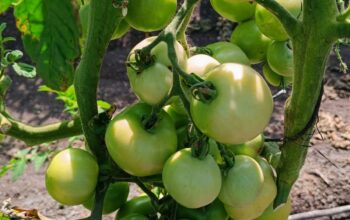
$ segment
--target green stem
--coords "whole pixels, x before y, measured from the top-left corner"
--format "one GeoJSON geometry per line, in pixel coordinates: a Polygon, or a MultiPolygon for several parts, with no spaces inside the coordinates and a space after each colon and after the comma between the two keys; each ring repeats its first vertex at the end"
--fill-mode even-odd
{"type": "Polygon", "coordinates": [[[180,43],[182,45],[186,52],[187,56],[190,56],[190,49],[187,41],[186,32],[188,26],[191,20],[192,15],[196,5],[194,5],[196,4],[192,5],[191,9],[186,12],[186,15],[180,27],[177,32],[177,36],[176,38],[180,43]]]}
{"type": "Polygon", "coordinates": [[[0,132],[6,135],[11,136],[17,139],[24,141],[27,145],[32,146],[53,141],[60,139],[76,136],[82,134],[82,130],[80,120],[79,118],[75,119],[71,121],[66,121],[52,124],[43,126],[34,127],[4,116],[4,115],[0,114],[0,132]]]}
{"type": "Polygon", "coordinates": [[[112,6],[112,1],[108,0],[91,0],[91,8],[89,30],[82,59],[76,71],[75,80],[74,82],[77,96],[77,100],[83,129],[87,144],[89,148],[97,157],[98,161],[103,162],[106,158],[106,149],[104,148],[103,137],[95,131],[93,126],[90,123],[98,113],[97,108],[97,90],[99,79],[99,74],[103,58],[112,34],[122,18],[121,9],[117,9],[112,6]]]}

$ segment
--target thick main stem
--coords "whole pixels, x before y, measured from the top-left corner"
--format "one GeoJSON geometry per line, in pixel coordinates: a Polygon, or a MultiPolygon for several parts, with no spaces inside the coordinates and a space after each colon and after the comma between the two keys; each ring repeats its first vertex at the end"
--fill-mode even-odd
{"type": "Polygon", "coordinates": [[[336,21],[336,17],[338,13],[335,1],[331,0],[321,0],[317,1],[309,0],[304,0],[304,11],[302,25],[300,30],[293,39],[294,63],[294,78],[292,94],[289,100],[287,100],[285,112],[285,141],[281,149],[282,151],[281,161],[277,169],[278,175],[277,179],[278,193],[274,205],[276,207],[287,201],[291,189],[294,183],[297,179],[306,157],[310,139],[312,136],[318,112],[324,74],[326,67],[326,63],[335,40],[332,33],[335,30],[331,28],[336,21]]]}

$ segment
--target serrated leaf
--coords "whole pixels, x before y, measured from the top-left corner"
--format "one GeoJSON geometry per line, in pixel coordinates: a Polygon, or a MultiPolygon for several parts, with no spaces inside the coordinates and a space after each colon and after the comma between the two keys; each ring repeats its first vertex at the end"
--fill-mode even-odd
{"type": "Polygon", "coordinates": [[[19,75],[28,78],[34,78],[36,75],[36,68],[33,66],[28,64],[22,63],[14,63],[12,66],[14,71],[19,75]]]}
{"type": "Polygon", "coordinates": [[[16,2],[13,0],[1,0],[0,3],[0,14],[4,12],[10,7],[13,2],[16,2]]]}
{"type": "Polygon", "coordinates": [[[48,157],[49,153],[47,152],[43,153],[37,154],[30,160],[32,161],[36,172],[38,172],[43,165],[44,163],[48,157]]]}
{"type": "Polygon", "coordinates": [[[12,172],[12,175],[11,180],[14,182],[22,175],[26,167],[27,163],[26,164],[27,160],[25,158],[21,158],[23,159],[17,160],[17,161],[14,165],[12,172]]]}
{"type": "Polygon", "coordinates": [[[44,80],[46,85],[56,90],[64,91],[73,83],[74,71],[74,60],[80,55],[79,38],[79,31],[73,11],[72,0],[24,0],[15,8],[15,15],[17,19],[17,25],[23,34],[23,42],[25,49],[36,64],[37,72],[44,80]]]}

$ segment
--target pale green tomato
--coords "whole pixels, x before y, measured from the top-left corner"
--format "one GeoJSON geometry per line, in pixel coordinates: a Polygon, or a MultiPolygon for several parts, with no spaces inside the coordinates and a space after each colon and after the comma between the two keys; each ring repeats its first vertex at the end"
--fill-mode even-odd
{"type": "Polygon", "coordinates": [[[199,76],[203,76],[208,72],[220,64],[219,62],[210,56],[202,54],[198,54],[191,57],[187,60],[187,67],[186,72],[190,74],[190,73],[194,73],[199,76]]]}
{"type": "Polygon", "coordinates": [[[132,199],[128,201],[118,210],[115,220],[118,220],[123,219],[123,218],[132,214],[138,214],[147,216],[148,215],[156,213],[156,211],[152,204],[151,200],[148,196],[144,196],[144,195],[132,199]]]}
{"type": "Polygon", "coordinates": [[[267,61],[269,65],[269,66],[273,71],[282,76],[288,77],[292,77],[294,74],[294,66],[293,51],[291,47],[287,41],[274,41],[269,45],[267,53],[267,61]]]}
{"type": "Polygon", "coordinates": [[[176,129],[186,126],[189,124],[189,118],[185,115],[180,114],[176,111],[172,105],[168,105],[163,107],[164,111],[168,113],[168,114],[172,119],[175,125],[176,129]]]}
{"type": "Polygon", "coordinates": [[[255,219],[256,220],[288,220],[288,218],[292,208],[291,205],[291,201],[290,197],[287,201],[287,203],[278,208],[274,210],[273,209],[273,204],[270,204],[270,205],[264,212],[261,216],[255,219]]]}
{"type": "Polygon", "coordinates": [[[263,146],[264,142],[264,136],[261,134],[259,135],[253,139],[242,144],[231,145],[227,145],[227,148],[232,151],[235,155],[245,155],[249,156],[253,158],[256,158],[259,154],[263,146]]]}
{"type": "Polygon", "coordinates": [[[163,180],[164,186],[167,191],[178,203],[187,208],[198,208],[209,204],[214,201],[220,192],[221,184],[221,171],[211,155],[207,155],[204,159],[201,160],[192,156],[191,149],[187,148],[179,151],[170,157],[166,163],[163,170],[163,180]]]}
{"type": "Polygon", "coordinates": [[[186,208],[180,205],[177,207],[177,211],[176,215],[177,219],[186,220],[228,220],[228,216],[226,212],[223,204],[220,200],[216,199],[214,202],[209,205],[208,206],[197,209],[192,209],[186,208]]]}
{"type": "Polygon", "coordinates": [[[225,208],[230,217],[234,219],[245,220],[250,220],[259,217],[274,199],[277,193],[277,188],[275,183],[274,178],[273,172],[271,167],[265,159],[259,157],[256,159],[259,164],[263,172],[264,180],[262,188],[255,200],[248,204],[244,206],[233,206],[225,205],[225,208]]]}
{"type": "Polygon", "coordinates": [[[118,166],[128,173],[135,176],[148,176],[161,173],[166,160],[177,150],[177,136],[175,127],[173,122],[169,115],[165,112],[163,110],[159,113],[158,120],[151,130],[145,130],[142,120],[150,114],[152,110],[150,106],[142,103],[138,103],[125,109],[125,110],[113,118],[107,128],[105,139],[108,151],[111,156],[118,166]]]}
{"type": "Polygon", "coordinates": [[[263,74],[267,82],[271,85],[275,87],[285,87],[289,85],[293,82],[293,77],[284,77],[276,73],[271,69],[267,63],[263,65],[263,74]]]}
{"type": "MultiPolygon", "coordinates": [[[[289,37],[283,26],[277,18],[276,16],[262,6],[261,5],[257,5],[255,15],[255,19],[258,26],[261,32],[268,37],[274,40],[280,41],[284,41],[288,39],[289,37]]],[[[294,17],[298,17],[301,13],[302,4],[302,0],[275,0],[291,13],[294,17]]]]}
{"type": "MultiPolygon", "coordinates": [[[[157,105],[169,94],[172,87],[173,81],[173,74],[171,70],[171,63],[168,57],[168,51],[167,46],[165,42],[162,42],[150,51],[155,60],[155,63],[149,67],[139,73],[138,73],[133,69],[129,67],[127,68],[127,72],[130,83],[133,90],[138,97],[144,102],[150,105],[157,105]]],[[[177,42],[175,44],[175,48],[178,58],[180,66],[184,69],[186,68],[187,56],[182,46],[177,42]]],[[[146,39],[142,41],[133,48],[129,54],[130,62],[135,62],[135,56],[134,54],[135,50],[144,48],[145,47],[155,40],[155,37],[151,37],[146,39]]]]}
{"type": "Polygon", "coordinates": [[[247,206],[256,200],[259,194],[263,187],[264,179],[263,171],[259,165],[255,160],[250,157],[244,155],[235,156],[235,162],[233,167],[229,170],[227,175],[223,177],[222,187],[219,196],[219,198],[225,205],[237,207],[247,206]]]}
{"type": "Polygon", "coordinates": [[[228,42],[218,42],[207,45],[206,47],[211,50],[212,53],[211,56],[221,63],[238,63],[248,65],[250,65],[250,62],[247,56],[243,51],[243,50],[236,45],[232,43],[228,42]]]}
{"type": "Polygon", "coordinates": [[[215,11],[225,18],[226,18],[231,21],[236,22],[240,22],[246,20],[247,20],[253,17],[255,12],[256,3],[252,1],[242,0],[210,0],[211,4],[215,11]]]}
{"type": "Polygon", "coordinates": [[[231,42],[234,43],[242,49],[249,59],[251,64],[256,64],[262,62],[266,58],[266,54],[267,48],[271,40],[260,32],[254,20],[250,20],[239,24],[234,30],[231,37],[231,42]]]}
{"type": "Polygon", "coordinates": [[[208,104],[192,98],[190,108],[192,117],[194,122],[203,133],[221,143],[226,144],[239,144],[250,140],[261,134],[267,125],[271,117],[273,109],[273,100],[271,92],[264,79],[255,70],[248,66],[239,64],[222,64],[208,73],[204,79],[211,82],[214,86],[217,92],[217,96],[208,104]]]}
{"type": "Polygon", "coordinates": [[[97,182],[98,174],[99,170],[98,165],[94,157],[85,150],[69,148],[62,151],[55,155],[48,167],[46,173],[46,188],[49,194],[57,201],[65,205],[77,205],[81,204],[87,200],[93,195],[97,182]]]}
{"type": "Polygon", "coordinates": [[[178,96],[174,96],[169,99],[168,104],[170,104],[177,113],[183,115],[187,116],[187,112],[183,103],[180,97],[178,96]]]}

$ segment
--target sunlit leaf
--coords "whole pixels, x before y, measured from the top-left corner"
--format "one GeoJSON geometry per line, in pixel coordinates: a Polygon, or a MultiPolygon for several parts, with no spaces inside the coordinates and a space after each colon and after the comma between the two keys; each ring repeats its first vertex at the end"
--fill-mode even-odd
{"type": "Polygon", "coordinates": [[[17,161],[14,165],[12,172],[12,176],[11,178],[14,183],[23,173],[25,169],[27,164],[26,162],[27,162],[26,158],[21,158],[23,159],[17,160],[17,161]]]}
{"type": "Polygon", "coordinates": [[[72,0],[23,0],[15,9],[15,15],[17,19],[17,26],[23,34],[23,42],[26,51],[36,64],[37,72],[44,80],[46,85],[56,90],[64,91],[73,83],[74,65],[74,60],[80,55],[79,40],[79,31],[73,11],[72,0]]]}
{"type": "Polygon", "coordinates": [[[12,66],[14,70],[18,75],[23,76],[29,78],[34,78],[36,75],[36,68],[33,66],[28,64],[22,63],[14,63],[12,66]]]}
{"type": "Polygon", "coordinates": [[[106,110],[111,108],[111,104],[108,103],[104,101],[100,100],[98,100],[97,103],[98,107],[99,107],[106,110]]]}

